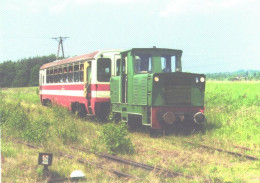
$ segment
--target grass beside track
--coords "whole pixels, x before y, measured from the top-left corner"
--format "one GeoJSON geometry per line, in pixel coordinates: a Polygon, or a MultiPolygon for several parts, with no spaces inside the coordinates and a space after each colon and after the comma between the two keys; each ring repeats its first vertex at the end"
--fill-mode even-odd
{"type": "MultiPolygon", "coordinates": [[[[167,135],[156,138],[151,138],[145,129],[138,130],[131,132],[129,136],[135,146],[135,152],[131,155],[119,155],[122,157],[154,166],[159,166],[189,176],[194,176],[194,180],[189,180],[182,177],[175,177],[174,182],[203,182],[207,181],[216,182],[260,182],[259,161],[251,161],[241,157],[235,157],[228,154],[202,148],[198,146],[185,143],[186,140],[225,149],[240,152],[259,157],[260,145],[260,104],[259,100],[260,82],[207,82],[205,103],[207,122],[202,130],[193,130],[188,133],[181,129],[167,135]],[[233,145],[248,147],[252,150],[244,150],[238,149],[233,145]]],[[[87,148],[91,148],[93,142],[101,132],[103,124],[94,120],[78,118],[66,110],[60,107],[42,107],[40,103],[36,87],[16,88],[4,89],[0,90],[1,134],[1,152],[3,156],[2,169],[2,182],[37,182],[42,181],[43,168],[37,165],[38,150],[29,148],[25,146],[13,143],[10,139],[17,138],[43,146],[40,152],[49,152],[54,153],[54,164],[49,168],[54,175],[63,178],[68,177],[73,170],[80,169],[85,173],[88,181],[93,182],[133,182],[137,180],[119,178],[110,173],[91,166],[85,166],[72,160],[56,156],[59,152],[76,155],[75,157],[98,163],[107,168],[113,168],[142,178],[142,182],[172,182],[172,178],[167,178],[155,172],[149,172],[129,166],[119,165],[108,160],[100,159],[94,155],[77,151],[69,147],[76,145],[87,148]]]]}

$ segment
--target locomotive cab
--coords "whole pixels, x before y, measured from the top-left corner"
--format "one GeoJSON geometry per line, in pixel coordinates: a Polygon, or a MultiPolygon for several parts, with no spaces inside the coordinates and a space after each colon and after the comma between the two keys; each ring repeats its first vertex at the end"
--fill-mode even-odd
{"type": "Polygon", "coordinates": [[[121,120],[130,123],[139,121],[144,125],[150,126],[154,129],[161,129],[178,122],[184,122],[187,120],[192,120],[195,122],[200,124],[204,121],[205,117],[203,113],[204,109],[205,75],[201,74],[188,73],[182,72],[181,60],[182,50],[154,48],[136,48],[121,52],[121,59],[116,64],[117,74],[111,77],[110,84],[110,91],[112,108],[112,112],[121,118],[121,120]]]}

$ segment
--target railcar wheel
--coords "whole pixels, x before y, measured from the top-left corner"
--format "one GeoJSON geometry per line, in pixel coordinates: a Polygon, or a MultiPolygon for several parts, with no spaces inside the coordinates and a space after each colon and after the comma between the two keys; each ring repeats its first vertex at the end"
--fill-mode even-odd
{"type": "Polygon", "coordinates": [[[87,112],[86,109],[85,104],[83,104],[79,103],[77,106],[77,115],[81,116],[79,117],[84,117],[85,116],[87,112]]]}
{"type": "Polygon", "coordinates": [[[74,115],[76,112],[76,108],[77,110],[76,104],[77,103],[73,102],[71,104],[71,111],[74,115]]]}
{"type": "Polygon", "coordinates": [[[47,99],[43,99],[42,101],[42,105],[45,106],[51,106],[51,100],[47,99]]]}
{"type": "Polygon", "coordinates": [[[99,103],[97,104],[96,105],[96,114],[98,119],[102,121],[106,122],[108,121],[108,117],[109,117],[111,111],[110,106],[110,104],[106,103],[99,103]]]}

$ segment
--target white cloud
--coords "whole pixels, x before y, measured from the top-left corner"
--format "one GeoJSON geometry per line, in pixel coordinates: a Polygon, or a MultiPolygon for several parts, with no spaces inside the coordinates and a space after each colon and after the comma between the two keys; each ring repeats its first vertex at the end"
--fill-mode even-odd
{"type": "Polygon", "coordinates": [[[160,16],[166,17],[170,16],[179,15],[189,15],[199,13],[207,13],[221,10],[237,8],[241,8],[250,6],[254,7],[253,3],[258,3],[258,7],[260,5],[259,4],[257,0],[170,0],[163,10],[160,11],[160,16]]]}

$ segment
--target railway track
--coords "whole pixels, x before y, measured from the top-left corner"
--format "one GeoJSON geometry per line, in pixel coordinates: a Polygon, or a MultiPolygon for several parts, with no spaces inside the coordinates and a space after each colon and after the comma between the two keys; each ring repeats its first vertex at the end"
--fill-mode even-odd
{"type": "MultiPolygon", "coordinates": [[[[232,155],[246,158],[250,160],[255,160],[253,161],[259,160],[259,158],[254,156],[248,155],[241,153],[231,151],[215,147],[206,145],[193,142],[187,141],[183,141],[186,143],[197,146],[202,147],[208,149],[216,150],[220,152],[224,152],[229,154],[232,155]]],[[[250,150],[252,149],[245,147],[243,147],[243,148],[243,149],[250,150]]],[[[238,148],[238,146],[233,146],[236,147],[238,148]]]]}
{"type": "MultiPolygon", "coordinates": [[[[119,171],[115,169],[108,169],[103,167],[103,166],[93,162],[85,160],[81,158],[78,158],[77,161],[78,162],[82,164],[86,164],[97,167],[97,168],[105,170],[110,172],[118,176],[119,177],[133,178],[136,179],[140,180],[141,178],[119,171]]],[[[61,156],[65,157],[69,159],[76,159],[76,157],[72,155],[64,154],[66,153],[58,152],[59,156],[61,156]]]]}
{"type": "MultiPolygon", "coordinates": [[[[123,158],[122,158],[112,155],[104,153],[93,152],[95,154],[103,158],[104,158],[117,162],[130,165],[147,170],[151,171],[155,171],[157,173],[162,174],[168,177],[172,177],[181,176],[189,179],[193,179],[195,177],[185,175],[181,173],[174,172],[169,170],[158,167],[156,167],[141,163],[130,160],[123,158]]],[[[90,152],[90,150],[83,148],[72,147],[74,148],[72,149],[79,150],[85,152],[90,152]]]]}
{"type": "MultiPolygon", "coordinates": [[[[195,177],[193,176],[188,176],[181,173],[175,172],[159,167],[152,166],[127,159],[116,156],[110,154],[95,152],[85,148],[72,146],[72,149],[83,152],[88,153],[92,153],[98,156],[99,157],[107,159],[115,162],[129,165],[143,169],[149,171],[153,171],[158,174],[167,177],[175,178],[175,177],[179,176],[183,177],[187,179],[194,179],[195,177]]],[[[66,154],[58,151],[58,155],[70,159],[75,159],[78,163],[90,165],[95,167],[112,173],[119,177],[129,178],[130,179],[141,180],[141,178],[133,175],[128,174],[124,172],[119,171],[115,169],[110,168],[106,168],[101,165],[97,163],[82,159],[83,158],[76,158],[75,156],[66,154]]],[[[222,149],[211,146],[206,145],[188,141],[183,141],[186,143],[196,146],[213,150],[218,150],[216,151],[227,153],[231,155],[247,158],[247,159],[257,161],[255,160],[259,160],[259,158],[254,156],[247,155],[242,153],[235,152],[222,149]]],[[[23,144],[31,148],[44,148],[41,146],[36,146],[30,143],[26,143],[22,141],[15,139],[16,140],[11,139],[15,142],[18,143],[23,144]]],[[[201,177],[204,181],[209,182],[211,181],[204,177],[201,177]]],[[[246,148],[248,147],[244,147],[242,148],[246,150],[250,150],[252,149],[246,148]]],[[[199,177],[197,176],[196,176],[197,179],[199,177]]]]}
{"type": "MultiPolygon", "coordinates": [[[[85,160],[81,158],[78,158],[78,160],[75,156],[63,153],[64,152],[58,152],[58,156],[64,157],[70,159],[76,159],[78,163],[90,165],[95,167],[112,173],[119,177],[132,178],[132,179],[141,180],[141,178],[139,177],[128,174],[115,169],[109,169],[105,168],[97,163],[85,160]]],[[[25,145],[31,148],[36,149],[42,148],[42,146],[37,146],[30,143],[28,143],[21,141],[17,139],[12,139],[13,142],[25,145]]],[[[58,178],[60,179],[51,180],[54,181],[60,182],[65,181],[70,179],[68,178],[58,178]]]]}
{"type": "MultiPolygon", "coordinates": [[[[163,175],[167,177],[171,177],[173,178],[179,176],[184,177],[188,179],[194,179],[194,177],[192,176],[188,176],[181,173],[175,172],[165,169],[158,167],[152,166],[145,164],[126,159],[105,153],[103,153],[93,152],[85,148],[75,147],[71,147],[72,149],[77,150],[82,152],[93,153],[98,156],[115,162],[126,164],[136,167],[146,170],[151,171],[153,171],[161,175],[163,175]]],[[[85,160],[81,158],[76,161],[82,164],[86,164],[94,166],[98,168],[106,170],[118,176],[119,177],[124,177],[128,178],[141,179],[141,178],[113,169],[106,169],[102,166],[96,163],[85,160]]],[[[15,139],[15,142],[26,145],[27,146],[31,148],[43,148],[40,146],[36,146],[32,144],[23,142],[15,139]]],[[[65,157],[69,159],[76,159],[76,157],[72,155],[69,155],[58,151],[58,155],[61,156],[65,157]]]]}

